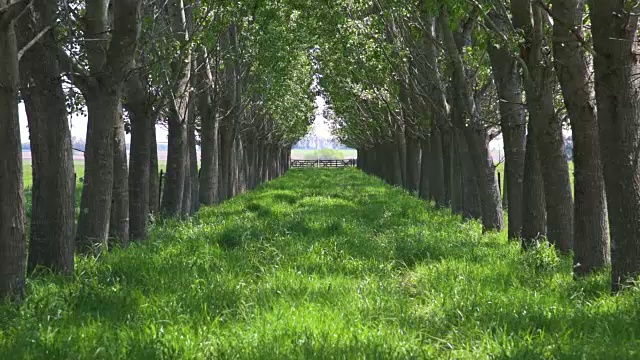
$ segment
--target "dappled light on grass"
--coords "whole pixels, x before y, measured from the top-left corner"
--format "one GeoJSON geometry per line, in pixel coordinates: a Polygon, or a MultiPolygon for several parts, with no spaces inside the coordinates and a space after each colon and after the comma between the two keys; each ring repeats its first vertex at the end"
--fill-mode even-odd
{"type": "Polygon", "coordinates": [[[2,358],[183,359],[233,358],[254,359],[297,358],[554,358],[636,358],[640,356],[640,291],[633,289],[619,296],[608,296],[608,273],[573,281],[570,259],[557,256],[553,249],[544,245],[524,254],[517,243],[508,243],[504,234],[483,235],[479,223],[468,223],[354,169],[328,170],[311,169],[296,171],[216,207],[202,209],[193,219],[183,222],[172,220],[155,224],[149,242],[110,252],[98,259],[80,258],[74,279],[42,276],[29,280],[29,296],[21,306],[0,305],[0,353],[2,358]]]}

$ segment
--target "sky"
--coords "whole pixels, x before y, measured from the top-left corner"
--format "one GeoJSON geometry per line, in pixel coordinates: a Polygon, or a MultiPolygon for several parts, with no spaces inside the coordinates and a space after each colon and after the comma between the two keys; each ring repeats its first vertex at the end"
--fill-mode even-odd
{"type": "MultiPolygon", "coordinates": [[[[318,96],[315,101],[317,107],[315,117],[315,121],[312,127],[312,132],[319,137],[331,137],[329,126],[323,116],[323,112],[326,105],[324,98],[318,96]]],[[[71,133],[72,137],[83,139],[86,139],[87,125],[87,118],[82,115],[73,115],[70,120],[71,133]]],[[[27,123],[27,118],[24,107],[22,103],[19,106],[20,131],[21,137],[21,142],[26,144],[29,140],[29,133],[27,123]]],[[[158,143],[166,143],[168,134],[167,130],[165,126],[158,126],[156,130],[157,135],[156,138],[158,143]]],[[[128,134],[126,140],[128,144],[131,138],[128,134]]]]}

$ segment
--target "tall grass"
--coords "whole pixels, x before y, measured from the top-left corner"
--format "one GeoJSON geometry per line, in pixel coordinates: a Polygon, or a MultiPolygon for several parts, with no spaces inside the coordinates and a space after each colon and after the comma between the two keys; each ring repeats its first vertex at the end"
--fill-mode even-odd
{"type": "Polygon", "coordinates": [[[503,234],[482,235],[480,224],[464,221],[353,169],[331,170],[310,169],[289,172],[286,176],[217,207],[203,209],[194,219],[185,222],[165,221],[155,224],[148,242],[112,251],[98,259],[79,257],[77,271],[71,279],[42,274],[28,281],[28,298],[19,306],[0,304],[0,359],[202,359],[221,358],[256,359],[455,358],[481,359],[492,358],[632,359],[640,357],[640,291],[633,288],[618,296],[609,296],[606,272],[576,281],[572,280],[570,259],[560,257],[545,245],[523,254],[517,244],[508,242],[503,234]]]}

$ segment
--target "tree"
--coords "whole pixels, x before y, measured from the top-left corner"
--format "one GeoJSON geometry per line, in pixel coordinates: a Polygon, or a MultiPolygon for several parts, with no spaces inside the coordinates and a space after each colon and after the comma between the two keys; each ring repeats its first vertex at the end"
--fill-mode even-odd
{"type": "Polygon", "coordinates": [[[513,0],[511,5],[514,27],[522,31],[524,37],[520,52],[526,67],[524,82],[530,122],[530,128],[538,151],[544,184],[547,219],[547,237],[561,251],[567,253],[571,250],[573,235],[573,206],[567,160],[564,145],[561,122],[556,111],[553,97],[555,84],[555,75],[550,57],[546,56],[543,48],[545,44],[545,26],[542,10],[538,4],[532,4],[532,0],[513,0]]]}
{"type": "Polygon", "coordinates": [[[573,150],[575,189],[573,250],[574,250],[574,273],[581,275],[588,274],[594,270],[604,268],[609,262],[609,248],[605,188],[601,163],[600,144],[597,133],[598,125],[595,110],[591,100],[591,82],[589,78],[589,64],[584,46],[580,41],[584,35],[582,21],[585,5],[583,0],[552,0],[554,22],[553,31],[553,51],[555,68],[563,93],[563,97],[571,123],[574,146],[573,150]]]}
{"type": "Polygon", "coordinates": [[[86,55],[88,70],[81,67],[69,57],[63,57],[68,64],[67,68],[72,70],[75,83],[82,92],[87,104],[88,116],[87,142],[85,156],[85,172],[76,239],[77,246],[84,251],[90,250],[96,245],[106,247],[113,190],[114,173],[114,142],[115,130],[122,119],[120,114],[124,82],[127,75],[132,66],[138,39],[141,16],[142,0],[122,0],[112,4],[107,0],[87,0],[83,23],[84,36],[92,40],[85,42],[83,50],[86,55]],[[109,23],[112,11],[113,25],[109,23]]]}
{"type": "Polygon", "coordinates": [[[23,55],[20,61],[20,92],[25,104],[30,136],[33,174],[31,219],[28,265],[28,271],[31,272],[39,266],[61,273],[71,274],[74,268],[75,182],[72,147],[66,104],[66,99],[62,85],[60,64],[57,57],[56,31],[55,26],[58,3],[45,0],[35,0],[18,23],[20,47],[25,47],[33,39],[40,37],[23,55]]]}
{"type": "Polygon", "coordinates": [[[628,2],[623,1],[589,0],[594,50],[595,87],[600,141],[609,216],[611,243],[612,291],[619,291],[630,281],[635,281],[640,273],[640,164],[637,160],[640,143],[640,94],[636,80],[637,75],[640,71],[640,65],[637,60],[637,48],[638,10],[627,8],[628,2]]]}
{"type": "Polygon", "coordinates": [[[26,250],[26,226],[25,203],[23,187],[23,176],[18,113],[18,93],[19,73],[17,43],[14,28],[15,21],[29,4],[26,0],[16,1],[0,0],[0,154],[0,300],[11,298],[21,298],[25,291],[26,250]]]}

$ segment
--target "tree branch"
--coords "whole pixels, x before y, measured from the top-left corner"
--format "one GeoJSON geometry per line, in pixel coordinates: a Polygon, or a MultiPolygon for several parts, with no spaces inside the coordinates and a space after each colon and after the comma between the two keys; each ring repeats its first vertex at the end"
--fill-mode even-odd
{"type": "Polygon", "coordinates": [[[47,26],[41,31],[32,39],[24,46],[18,51],[18,60],[20,60],[25,53],[43,37],[46,33],[52,29],[51,26],[47,26]]]}
{"type": "Polygon", "coordinates": [[[57,57],[59,61],[63,71],[69,78],[73,84],[75,86],[86,96],[92,83],[91,82],[88,72],[83,68],[61,48],[57,48],[57,57]]]}
{"type": "Polygon", "coordinates": [[[32,4],[33,0],[18,0],[5,6],[0,9],[0,27],[6,27],[12,22],[18,19],[26,10],[32,4]]]}

